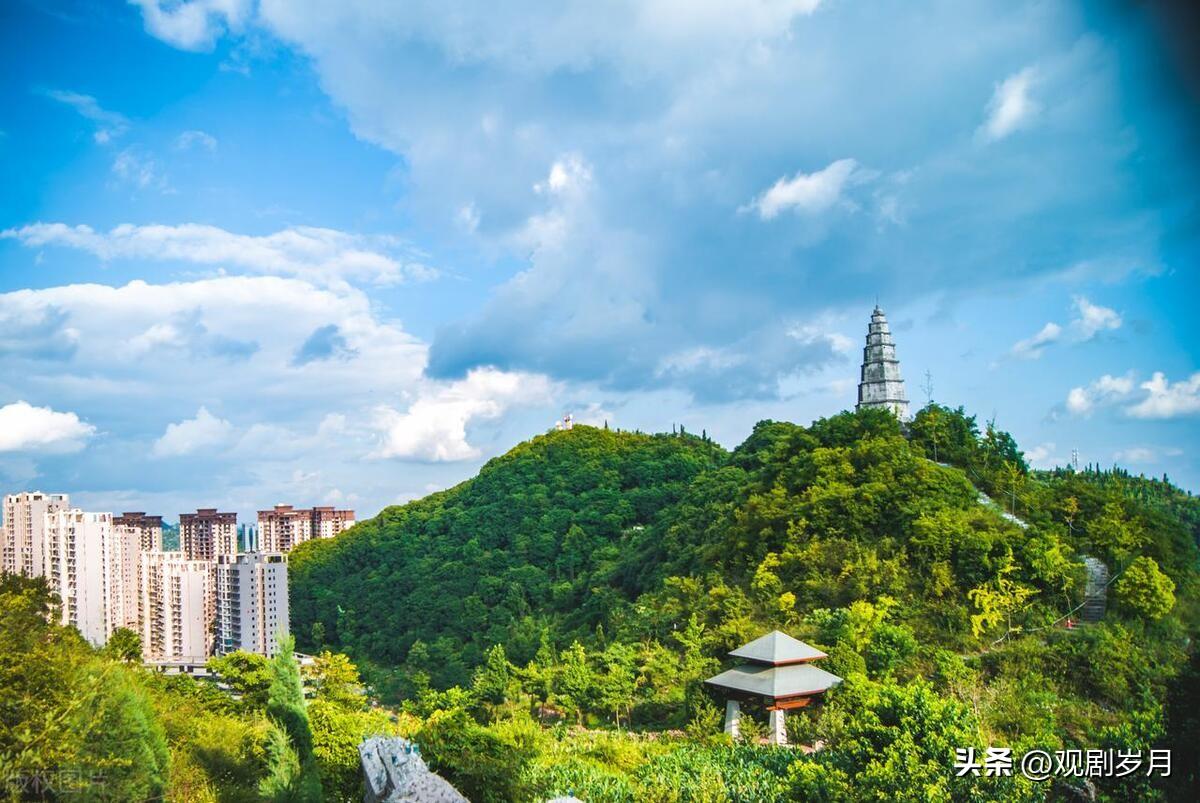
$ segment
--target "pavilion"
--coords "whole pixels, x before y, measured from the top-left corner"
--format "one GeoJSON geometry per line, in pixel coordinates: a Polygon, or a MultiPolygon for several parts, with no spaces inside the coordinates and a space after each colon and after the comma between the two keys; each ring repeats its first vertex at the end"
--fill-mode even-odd
{"type": "Polygon", "coordinates": [[[731,657],[742,659],[746,662],[708,679],[704,682],[724,691],[727,699],[724,731],[734,738],[738,737],[741,713],[740,701],[750,698],[762,698],[770,714],[770,744],[787,744],[785,711],[807,706],[811,699],[841,682],[841,678],[814,666],[811,662],[827,658],[825,653],[780,631],[773,631],[730,652],[731,657]]]}

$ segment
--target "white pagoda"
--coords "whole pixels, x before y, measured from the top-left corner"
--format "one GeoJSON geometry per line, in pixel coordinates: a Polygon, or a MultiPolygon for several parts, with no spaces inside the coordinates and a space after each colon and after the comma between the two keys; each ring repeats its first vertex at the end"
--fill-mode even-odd
{"type": "Polygon", "coordinates": [[[908,420],[909,406],[893,340],[885,314],[877,304],[872,314],[866,338],[856,409],[875,407],[889,409],[902,421],[908,420]]]}

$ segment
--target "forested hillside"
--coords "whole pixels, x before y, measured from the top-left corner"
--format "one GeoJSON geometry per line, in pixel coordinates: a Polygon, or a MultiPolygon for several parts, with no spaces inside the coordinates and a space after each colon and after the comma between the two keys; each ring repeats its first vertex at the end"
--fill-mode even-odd
{"type": "Polygon", "coordinates": [[[302,647],[343,649],[363,664],[378,693],[422,717],[464,717],[460,731],[506,757],[504,775],[443,747],[441,770],[470,789],[592,790],[592,799],[641,799],[654,779],[681,772],[671,785],[689,800],[687,789],[721,789],[714,799],[766,799],[796,795],[817,799],[1067,799],[1084,781],[968,783],[949,772],[953,746],[992,744],[1024,748],[1173,746],[1177,770],[1168,784],[1140,777],[1098,782],[1104,799],[1144,799],[1186,789],[1195,781],[1195,657],[1189,657],[1198,622],[1198,501],[1168,484],[1109,472],[1030,472],[1013,438],[958,411],[930,404],[904,429],[886,412],[845,413],[807,426],[765,421],[732,453],[692,434],[645,435],[581,427],[540,436],[487,464],[477,477],[443,493],[387,510],[334,540],[304,543],[292,556],[292,617],[302,647]],[[810,760],[712,747],[721,715],[699,681],[719,668],[728,650],[775,627],[829,651],[826,668],[847,679],[821,706],[792,721],[795,738],[828,745],[810,760]],[[578,741],[512,735],[530,720],[649,731],[687,729],[688,758],[633,740],[593,753],[578,741]],[[1083,597],[1083,555],[1099,557],[1111,570],[1108,613],[1101,623],[1067,628],[1083,597]]]}

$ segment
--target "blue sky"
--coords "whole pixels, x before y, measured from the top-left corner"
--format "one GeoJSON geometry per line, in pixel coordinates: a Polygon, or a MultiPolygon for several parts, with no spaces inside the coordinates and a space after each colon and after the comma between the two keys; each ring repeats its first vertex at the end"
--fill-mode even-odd
{"type": "Polygon", "coordinates": [[[442,3],[205,0],[100,4],[26,0],[0,8],[0,486],[71,492],[85,507],[177,513],[203,504],[249,513],[276,502],[348,504],[365,514],[455,483],[569,410],[583,421],[658,432],[679,423],[736,446],[763,417],[805,422],[852,406],[866,320],[877,297],[889,314],[913,401],[930,372],[934,398],[1009,428],[1038,467],[1079,460],[1162,474],[1199,491],[1200,351],[1195,334],[1200,172],[1196,87],[1140,4],[1062,2],[928,3],[809,0],[464,5],[448,15],[442,3]]]}

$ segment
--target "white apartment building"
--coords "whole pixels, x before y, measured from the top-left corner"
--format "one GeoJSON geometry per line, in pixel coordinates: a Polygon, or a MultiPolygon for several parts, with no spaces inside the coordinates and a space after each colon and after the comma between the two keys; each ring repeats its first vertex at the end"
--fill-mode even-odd
{"type": "Polygon", "coordinates": [[[212,595],[213,565],[209,561],[188,559],[184,552],[146,552],[141,557],[141,628],[144,660],[159,662],[184,662],[203,663],[211,653],[211,625],[213,618],[212,595]]]}
{"type": "Polygon", "coordinates": [[[45,513],[70,508],[68,495],[43,493],[39,491],[5,495],[3,502],[3,529],[0,535],[0,571],[29,576],[41,576],[45,574],[43,547],[43,533],[45,513]]]}
{"type": "MultiPolygon", "coordinates": [[[[50,589],[61,600],[61,623],[75,627],[92,645],[101,646],[116,627],[128,626],[125,582],[127,562],[137,560],[136,551],[131,552],[114,537],[112,513],[96,513],[70,509],[48,512],[44,515],[43,534],[43,550],[45,573],[50,589]]],[[[134,601],[134,622],[136,626],[136,601],[134,601]]]]}
{"type": "Polygon", "coordinates": [[[288,573],[287,555],[280,553],[246,553],[241,555],[223,555],[218,557],[215,566],[217,610],[215,652],[220,655],[240,650],[271,656],[277,651],[277,636],[289,634],[288,573]]]}
{"type": "Polygon", "coordinates": [[[126,549],[136,548],[137,559],[124,564],[124,587],[130,591],[126,593],[123,603],[126,618],[131,622],[126,627],[140,631],[144,615],[142,609],[143,600],[141,564],[141,554],[148,552],[162,552],[162,516],[148,515],[143,512],[126,512],[119,516],[114,516],[113,521],[116,540],[126,549]]]}
{"type": "Polygon", "coordinates": [[[276,504],[272,510],[258,510],[259,545],[263,551],[287,553],[297,545],[314,538],[331,538],[353,525],[355,521],[354,510],[338,510],[332,507],[316,507],[309,509],[295,509],[292,505],[276,504]]]}

